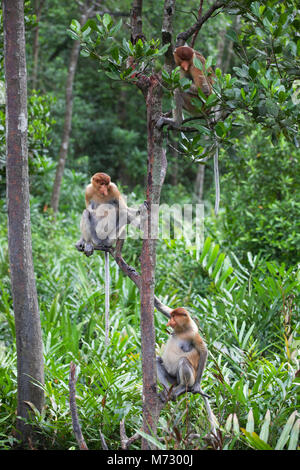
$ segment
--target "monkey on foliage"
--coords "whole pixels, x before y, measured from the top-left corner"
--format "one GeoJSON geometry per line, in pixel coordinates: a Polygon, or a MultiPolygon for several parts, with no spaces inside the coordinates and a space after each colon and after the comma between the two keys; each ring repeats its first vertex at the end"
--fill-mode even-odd
{"type": "Polygon", "coordinates": [[[180,75],[193,81],[193,83],[189,90],[183,94],[183,107],[193,115],[197,110],[191,102],[192,98],[199,98],[198,93],[198,89],[199,87],[206,97],[212,93],[213,73],[211,66],[208,70],[208,74],[207,75],[201,70],[194,65],[194,59],[197,58],[202,64],[204,70],[206,61],[202,54],[188,46],[180,46],[175,49],[174,54],[174,58],[176,65],[180,67],[180,75]]]}
{"type": "Polygon", "coordinates": [[[186,309],[180,307],[175,309],[171,313],[171,317],[167,324],[173,328],[173,332],[165,346],[162,356],[157,358],[157,366],[158,380],[164,387],[166,392],[161,396],[164,401],[168,398],[175,399],[185,392],[199,393],[206,396],[202,391],[200,385],[207,358],[207,348],[202,338],[200,337],[197,326],[190,316],[186,309]]]}

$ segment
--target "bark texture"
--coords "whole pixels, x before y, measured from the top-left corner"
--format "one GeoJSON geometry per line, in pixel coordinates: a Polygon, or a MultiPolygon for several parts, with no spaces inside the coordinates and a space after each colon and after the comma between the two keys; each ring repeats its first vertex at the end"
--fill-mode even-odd
{"type": "MultiPolygon", "coordinates": [[[[149,80],[149,84],[146,102],[147,106],[147,115],[148,157],[147,185],[148,221],[144,236],[141,258],[141,341],[142,358],[143,380],[143,405],[144,431],[152,435],[156,435],[157,423],[159,415],[161,409],[157,393],[157,381],[155,347],[154,307],[155,268],[156,264],[156,245],[158,221],[158,209],[160,198],[161,187],[163,180],[162,175],[164,168],[163,162],[165,157],[163,150],[163,134],[156,126],[157,121],[161,115],[162,111],[162,90],[159,78],[152,74],[149,80]]],[[[142,449],[152,448],[146,439],[142,439],[142,449]]]]}
{"type": "Polygon", "coordinates": [[[23,419],[17,419],[17,429],[23,442],[31,435],[34,429],[23,420],[28,418],[32,404],[41,412],[44,401],[44,394],[42,389],[32,382],[37,381],[43,384],[44,380],[43,353],[39,312],[32,256],[29,196],[28,159],[27,146],[27,88],[24,21],[23,0],[17,0],[13,1],[3,0],[4,24],[5,66],[6,92],[6,136],[8,227],[9,256],[12,293],[15,319],[17,356],[18,390],[18,399],[17,416],[23,419]]]}

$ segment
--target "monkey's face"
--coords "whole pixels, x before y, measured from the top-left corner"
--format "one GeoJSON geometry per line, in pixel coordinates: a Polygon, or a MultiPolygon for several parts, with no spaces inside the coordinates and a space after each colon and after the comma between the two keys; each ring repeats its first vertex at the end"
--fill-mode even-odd
{"type": "Polygon", "coordinates": [[[181,69],[188,73],[189,69],[193,62],[193,57],[194,51],[192,48],[184,46],[180,47],[176,48],[174,52],[174,58],[176,65],[181,67],[181,69]]]}
{"type": "Polygon", "coordinates": [[[92,177],[91,182],[98,194],[105,196],[107,196],[110,182],[110,178],[108,175],[101,173],[97,173],[92,177]]]}
{"type": "Polygon", "coordinates": [[[174,330],[174,331],[179,333],[180,332],[186,329],[190,321],[190,318],[187,312],[182,308],[181,307],[180,312],[176,312],[176,309],[172,314],[171,312],[171,317],[166,326],[171,326],[174,330]]]}
{"type": "Polygon", "coordinates": [[[176,325],[176,321],[174,316],[171,316],[171,317],[166,326],[168,326],[166,327],[170,326],[174,329],[176,325]]]}
{"type": "Polygon", "coordinates": [[[108,186],[106,184],[102,184],[98,186],[98,191],[100,195],[107,196],[108,194],[108,186]]]}

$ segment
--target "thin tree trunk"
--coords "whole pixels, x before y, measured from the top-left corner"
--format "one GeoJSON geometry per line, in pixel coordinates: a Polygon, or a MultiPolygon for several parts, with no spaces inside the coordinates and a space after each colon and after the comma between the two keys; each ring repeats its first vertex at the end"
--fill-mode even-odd
{"type": "Polygon", "coordinates": [[[37,25],[34,32],[33,58],[33,66],[32,83],[32,87],[33,89],[37,89],[37,80],[38,66],[39,44],[39,25],[42,9],[44,2],[44,0],[35,0],[35,9],[36,19],[37,25]]]}
{"type": "Polygon", "coordinates": [[[131,12],[131,41],[134,45],[140,39],[144,40],[145,38],[142,31],[142,1],[144,0],[133,0],[131,12]]]}
{"type": "Polygon", "coordinates": [[[204,186],[205,166],[206,165],[200,164],[199,163],[199,167],[197,173],[195,187],[195,193],[197,201],[198,202],[204,201],[203,200],[204,186]]]}
{"type": "Polygon", "coordinates": [[[29,200],[28,154],[27,149],[27,88],[23,0],[3,0],[4,24],[5,64],[6,94],[6,137],[8,228],[10,271],[16,334],[18,387],[17,426],[22,441],[26,442],[29,436],[33,436],[33,428],[24,421],[29,417],[32,404],[41,412],[44,402],[44,394],[42,389],[32,382],[37,381],[44,384],[43,349],[37,295],[32,256],[30,213],[29,200]]]}
{"type": "MultiPolygon", "coordinates": [[[[156,435],[158,417],[160,411],[157,392],[157,381],[155,347],[154,308],[155,269],[156,263],[156,240],[157,236],[156,232],[158,224],[158,208],[160,200],[160,195],[162,183],[161,179],[163,155],[163,133],[154,126],[162,113],[162,91],[159,80],[155,76],[151,76],[146,102],[147,106],[148,155],[147,190],[147,201],[149,207],[147,225],[147,229],[144,234],[141,258],[141,338],[143,381],[143,427],[145,432],[151,435],[156,435]]],[[[147,449],[151,448],[147,440],[142,438],[142,449],[147,449]]]]}
{"type": "MultiPolygon", "coordinates": [[[[64,125],[62,139],[59,153],[59,157],[53,189],[52,193],[51,204],[54,214],[56,214],[58,210],[61,186],[66,161],[68,152],[71,129],[72,118],[73,98],[73,86],[80,48],[80,41],[74,41],[71,53],[68,71],[66,90],[66,97],[65,112],[64,125]]],[[[90,12],[88,8],[89,0],[84,4],[84,10],[79,21],[82,26],[86,21],[90,12]]]]}

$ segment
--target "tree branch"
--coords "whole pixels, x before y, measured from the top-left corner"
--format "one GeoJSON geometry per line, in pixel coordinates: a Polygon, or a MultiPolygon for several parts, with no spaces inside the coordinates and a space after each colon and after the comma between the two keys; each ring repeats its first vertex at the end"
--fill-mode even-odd
{"type": "Polygon", "coordinates": [[[74,433],[79,446],[80,450],[88,450],[88,448],[83,437],[78,417],[76,402],[76,396],[75,385],[77,380],[75,375],[76,369],[76,365],[72,362],[70,363],[69,386],[69,398],[72,423],[74,433]]]}
{"type": "MultiPolygon", "coordinates": [[[[124,274],[130,278],[135,284],[140,291],[141,288],[141,278],[140,274],[136,271],[134,267],[128,265],[122,256],[120,251],[116,247],[116,250],[110,249],[110,253],[115,260],[117,264],[124,274]]],[[[170,318],[170,313],[172,309],[165,305],[154,295],[154,304],[155,308],[168,318],[170,318]]]]}
{"type": "MultiPolygon", "coordinates": [[[[193,35],[191,43],[191,47],[194,48],[194,45],[200,28],[198,29],[197,29],[193,35]]],[[[203,0],[200,0],[200,4],[198,14],[198,22],[202,16],[203,0]]]]}
{"type": "Polygon", "coordinates": [[[121,446],[123,450],[128,450],[131,444],[137,440],[141,438],[141,436],[138,432],[133,435],[132,437],[128,438],[126,434],[125,427],[125,421],[123,418],[120,423],[120,432],[121,446]]]}
{"type": "Polygon", "coordinates": [[[199,31],[204,23],[213,15],[215,11],[225,6],[227,2],[228,1],[216,1],[203,16],[199,17],[195,24],[194,25],[190,27],[187,31],[179,33],[176,39],[176,47],[178,47],[182,45],[194,34],[199,31]]]}
{"type": "Polygon", "coordinates": [[[165,63],[164,65],[166,70],[170,73],[174,66],[173,47],[172,43],[173,31],[173,25],[172,23],[173,19],[173,15],[175,11],[175,0],[165,0],[164,7],[163,19],[162,28],[162,44],[164,45],[170,43],[169,47],[165,55],[165,63]]]}

